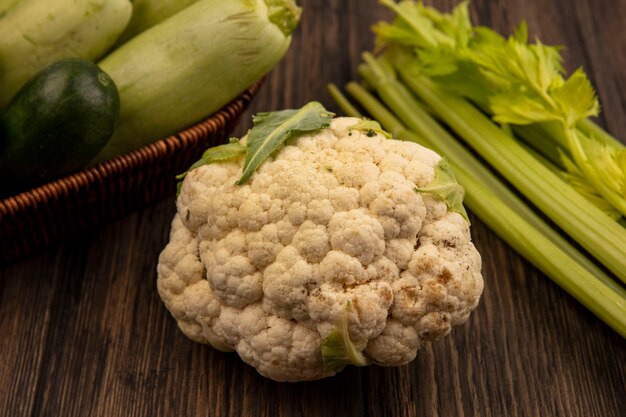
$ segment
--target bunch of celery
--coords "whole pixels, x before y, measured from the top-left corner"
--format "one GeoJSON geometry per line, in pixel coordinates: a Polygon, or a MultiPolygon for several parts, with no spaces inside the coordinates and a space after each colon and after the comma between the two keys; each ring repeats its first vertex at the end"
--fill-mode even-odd
{"type": "Polygon", "coordinates": [[[568,78],[564,77],[559,48],[544,45],[538,41],[529,45],[526,23],[521,23],[512,36],[505,38],[489,28],[471,25],[467,2],[460,3],[449,15],[418,3],[406,1],[397,4],[390,0],[382,0],[397,15],[394,24],[382,22],[374,27],[380,46],[394,46],[396,64],[402,67],[403,77],[413,79],[419,84],[420,76],[425,76],[466,98],[492,117],[495,122],[510,126],[511,130],[541,153],[553,164],[549,168],[562,170],[562,176],[610,216],[617,219],[626,215],[626,152],[624,145],[589,121],[587,117],[597,115],[599,107],[594,90],[581,68],[568,78]]]}
{"type": "MultiPolygon", "coordinates": [[[[356,83],[350,83],[346,88],[363,107],[397,137],[418,142],[447,156],[459,181],[466,189],[466,203],[472,211],[522,255],[622,335],[626,337],[626,291],[614,278],[626,281],[626,229],[618,221],[626,212],[626,153],[622,144],[586,118],[598,112],[598,104],[592,87],[581,69],[565,80],[557,49],[539,43],[528,45],[526,27],[522,24],[511,38],[505,39],[490,29],[471,25],[466,3],[462,3],[449,14],[443,14],[420,3],[406,1],[398,4],[383,0],[397,14],[393,24],[379,23],[375,28],[380,46],[385,46],[385,53],[377,59],[365,53],[365,63],[359,67],[359,73],[378,98],[356,83]],[[588,252],[610,272],[606,273],[557,232],[516,196],[518,192],[588,252]],[[515,188],[511,190],[440,124],[445,124],[515,188]]],[[[331,92],[347,114],[359,114],[334,87],[331,92]]]]}

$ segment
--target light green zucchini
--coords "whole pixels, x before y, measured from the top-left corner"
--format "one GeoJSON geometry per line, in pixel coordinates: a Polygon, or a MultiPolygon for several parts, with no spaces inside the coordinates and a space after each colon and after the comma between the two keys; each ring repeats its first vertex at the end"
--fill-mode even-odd
{"type": "Polygon", "coordinates": [[[275,66],[284,55],[290,45],[290,35],[299,22],[300,10],[292,0],[201,0],[133,38],[100,61],[99,65],[114,81],[119,89],[121,106],[119,122],[113,137],[93,162],[100,162],[138,148],[182,129],[206,117],[226,104],[275,66]]]}
{"type": "Polygon", "coordinates": [[[5,14],[9,11],[8,10],[15,6],[20,0],[0,0],[0,18],[5,14]]]}
{"type": "Polygon", "coordinates": [[[7,11],[0,21],[0,107],[4,107],[21,86],[35,74],[51,63],[64,58],[77,57],[90,60],[97,60],[113,45],[130,20],[132,6],[130,0],[21,0],[7,11]]]}
{"type": "Polygon", "coordinates": [[[129,23],[124,32],[120,37],[117,44],[121,44],[147,29],[162,21],[199,0],[132,0],[133,6],[133,12],[129,23]]]}

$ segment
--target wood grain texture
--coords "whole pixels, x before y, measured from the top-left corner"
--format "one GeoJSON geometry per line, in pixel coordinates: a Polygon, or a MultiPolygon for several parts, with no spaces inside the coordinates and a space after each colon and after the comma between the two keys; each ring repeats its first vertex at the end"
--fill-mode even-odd
{"type": "MultiPolygon", "coordinates": [[[[516,254],[473,216],[473,240],[483,256],[486,286],[482,302],[466,324],[454,330],[450,336],[423,349],[413,363],[399,368],[349,368],[334,378],[310,383],[275,383],[260,376],[235,355],[222,353],[186,339],[159,300],[155,285],[157,256],[166,242],[175,208],[172,199],[75,238],[17,264],[0,267],[0,416],[401,416],[539,416],[622,417],[626,408],[626,342],[516,254]]],[[[507,33],[524,17],[532,36],[539,36],[545,43],[567,45],[565,66],[571,70],[582,64],[597,88],[604,108],[601,122],[620,138],[626,138],[626,35],[622,28],[626,18],[626,0],[474,0],[471,7],[473,19],[507,33]]],[[[389,14],[373,0],[300,1],[306,11],[288,56],[269,76],[238,130],[244,133],[254,112],[301,106],[309,100],[318,100],[337,111],[324,88],[329,81],[340,85],[355,78],[360,53],[373,45],[369,25],[389,14]]],[[[453,6],[453,0],[427,2],[447,10],[453,6]]]]}

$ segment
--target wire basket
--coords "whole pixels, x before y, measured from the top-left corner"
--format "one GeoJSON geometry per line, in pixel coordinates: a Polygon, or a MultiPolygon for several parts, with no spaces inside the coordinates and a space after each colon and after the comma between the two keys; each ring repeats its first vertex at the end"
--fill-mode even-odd
{"type": "Polygon", "coordinates": [[[199,158],[205,149],[223,141],[232,133],[238,120],[260,88],[260,80],[220,110],[201,122],[176,134],[127,154],[26,191],[0,200],[0,263],[8,263],[33,253],[62,238],[79,232],[89,227],[104,223],[173,195],[176,188],[174,177],[184,171],[199,158]]]}

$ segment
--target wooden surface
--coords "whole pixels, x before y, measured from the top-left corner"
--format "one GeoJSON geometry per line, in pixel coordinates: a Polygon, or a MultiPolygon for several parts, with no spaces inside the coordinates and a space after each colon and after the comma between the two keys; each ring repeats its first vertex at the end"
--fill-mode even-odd
{"type": "MultiPolygon", "coordinates": [[[[17,264],[0,267],[0,416],[389,416],[624,416],[626,411],[626,342],[513,252],[473,217],[473,240],[483,256],[486,287],[481,303],[467,323],[447,338],[423,349],[412,364],[398,368],[349,368],[334,378],[310,383],[286,384],[266,380],[232,354],[225,354],[185,339],[160,301],[155,286],[157,256],[165,244],[174,210],[172,199],[62,243],[17,264]]],[[[475,0],[471,6],[473,18],[508,33],[522,17],[527,20],[531,36],[539,36],[545,43],[567,45],[565,66],[570,70],[583,64],[598,90],[604,109],[603,123],[618,136],[626,139],[626,0],[475,0]]],[[[288,56],[268,78],[251,111],[297,107],[314,98],[336,110],[324,88],[328,82],[343,83],[355,77],[360,52],[373,46],[369,25],[387,15],[375,1],[355,0],[300,1],[306,10],[288,56]]],[[[454,1],[434,1],[438,7],[450,8],[454,1]]],[[[249,112],[238,130],[243,132],[249,125],[249,112]]]]}

